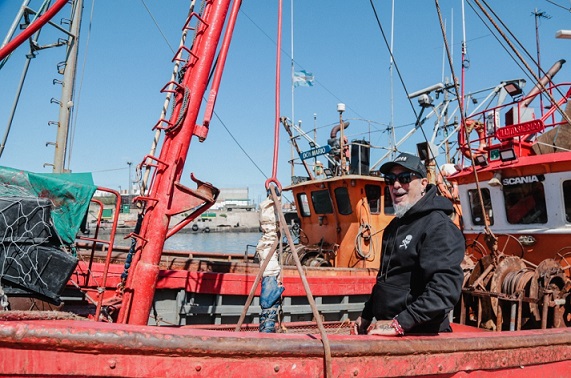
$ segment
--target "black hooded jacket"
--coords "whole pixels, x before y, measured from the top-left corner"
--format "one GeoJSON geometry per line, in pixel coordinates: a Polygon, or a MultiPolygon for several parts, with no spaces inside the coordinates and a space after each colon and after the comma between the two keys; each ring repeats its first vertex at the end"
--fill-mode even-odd
{"type": "Polygon", "coordinates": [[[462,233],[449,217],[453,210],[452,203],[447,199],[436,195],[436,186],[428,185],[426,194],[401,218],[394,218],[384,231],[382,243],[382,256],[381,267],[370,298],[366,303],[361,315],[363,319],[370,320],[374,317],[378,320],[388,320],[396,318],[406,333],[436,333],[450,330],[448,315],[459,299],[463,280],[463,272],[461,266],[465,251],[465,241],[462,233]]]}

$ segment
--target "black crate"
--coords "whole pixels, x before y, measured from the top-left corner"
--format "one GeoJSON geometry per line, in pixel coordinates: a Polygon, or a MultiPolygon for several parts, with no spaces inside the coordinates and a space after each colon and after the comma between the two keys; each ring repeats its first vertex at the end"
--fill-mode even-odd
{"type": "Polygon", "coordinates": [[[33,243],[38,244],[46,242],[55,234],[51,225],[51,201],[45,198],[23,197],[0,197],[0,242],[5,243],[33,243]]]}
{"type": "Polygon", "coordinates": [[[78,262],[77,258],[59,249],[53,247],[24,244],[17,245],[13,244],[5,245],[0,245],[0,273],[2,280],[6,282],[10,285],[22,288],[38,294],[59,303],[59,297],[76,266],[78,262]]]}

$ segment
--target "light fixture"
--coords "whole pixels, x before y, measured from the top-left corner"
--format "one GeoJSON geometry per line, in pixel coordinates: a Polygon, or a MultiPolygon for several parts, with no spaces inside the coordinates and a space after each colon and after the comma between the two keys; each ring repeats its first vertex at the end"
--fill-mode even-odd
{"type": "Polygon", "coordinates": [[[474,159],[475,164],[478,166],[486,167],[488,164],[487,157],[484,155],[476,155],[474,159]]]}
{"type": "Polygon", "coordinates": [[[433,99],[430,95],[426,94],[421,94],[423,95],[418,96],[418,102],[421,107],[426,108],[433,106],[432,103],[433,103],[433,99]]]}
{"type": "Polygon", "coordinates": [[[556,38],[561,39],[571,39],[571,30],[560,30],[556,32],[556,38]]]}
{"type": "Polygon", "coordinates": [[[500,160],[503,162],[512,161],[517,159],[517,157],[513,148],[508,148],[510,149],[500,150],[500,160]]]}
{"type": "Polygon", "coordinates": [[[426,142],[422,142],[417,144],[417,152],[420,160],[424,161],[429,160],[435,159],[439,154],[438,152],[438,148],[434,143],[427,141],[426,142]]]}
{"type": "Polygon", "coordinates": [[[504,88],[509,95],[514,99],[522,94],[523,92],[522,88],[520,87],[518,83],[514,81],[510,81],[504,85],[504,88]]]}
{"type": "Polygon", "coordinates": [[[496,171],[493,176],[488,182],[488,185],[494,187],[502,187],[502,183],[501,182],[502,176],[500,172],[498,171],[496,171]]]}

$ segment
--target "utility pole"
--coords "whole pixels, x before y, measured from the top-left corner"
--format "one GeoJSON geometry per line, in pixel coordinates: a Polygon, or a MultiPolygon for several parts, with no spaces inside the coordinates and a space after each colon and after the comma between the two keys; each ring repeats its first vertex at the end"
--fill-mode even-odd
{"type": "Polygon", "coordinates": [[[65,167],[66,156],[68,147],[70,122],[74,106],[73,97],[79,45],[79,36],[83,7],[83,0],[78,0],[73,3],[73,11],[71,23],[70,32],[67,43],[68,47],[66,63],[62,66],[63,72],[62,93],[60,103],[60,108],[57,134],[56,138],[54,156],[53,173],[58,173],[69,172],[65,167]]]}

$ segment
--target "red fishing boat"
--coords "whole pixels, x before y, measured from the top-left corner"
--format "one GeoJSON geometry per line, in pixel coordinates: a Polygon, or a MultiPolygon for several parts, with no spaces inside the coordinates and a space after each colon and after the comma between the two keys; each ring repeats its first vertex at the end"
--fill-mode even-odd
{"type": "MultiPolygon", "coordinates": [[[[95,190],[106,190],[119,198],[119,192],[87,184],[85,178],[64,174],[52,176],[7,169],[2,171],[4,213],[16,221],[4,223],[0,325],[0,375],[11,376],[312,376],[489,376],[563,376],[571,368],[570,291],[568,251],[571,247],[568,214],[562,209],[571,202],[568,175],[571,155],[557,137],[570,127],[569,112],[557,113],[571,94],[568,84],[553,85],[548,79],[538,82],[538,93],[553,95],[551,110],[535,117],[529,109],[535,91],[510,103],[462,119],[459,148],[473,163],[464,163],[441,184],[458,182],[459,190],[447,190],[461,210],[467,243],[463,297],[454,312],[454,333],[439,335],[384,337],[350,335],[350,323],[360,312],[372,286],[382,251],[376,243],[393,214],[385,180],[369,172],[366,142],[353,143],[356,155],[346,154],[343,119],[331,133],[331,172],[318,177],[312,175],[284,189],[273,175],[265,184],[275,204],[282,189],[293,192],[300,223],[293,228],[300,242],[296,244],[278,205],[278,226],[288,242],[281,255],[285,261],[282,269],[284,321],[276,334],[258,333],[255,294],[264,267],[241,256],[164,252],[164,242],[213,205],[219,189],[192,176],[197,188],[185,187],[180,181],[191,139],[206,140],[228,48],[241,1],[209,0],[198,13],[192,7],[182,31],[195,30],[194,42],[182,45],[173,60],[182,64],[180,79],[174,79],[162,89],[173,97],[173,112],[155,125],[163,140],[158,153],[145,156],[138,167],[150,177],[136,200],[142,211],[132,235],[130,249],[121,251],[114,246],[115,231],[106,239],[81,237],[82,220],[95,190]],[[197,122],[205,92],[209,93],[202,121],[197,122]],[[464,126],[475,125],[478,138],[470,138],[464,126]],[[177,224],[171,221],[178,214],[186,214],[177,224]]],[[[428,166],[434,166],[431,149],[420,149],[428,166]]],[[[18,43],[0,49],[0,59],[18,43]]],[[[40,22],[45,22],[58,10],[52,9],[40,22]]],[[[68,2],[59,0],[52,7],[62,7],[68,2]]],[[[21,41],[33,34],[33,24],[21,41]]],[[[271,255],[282,243],[274,242],[271,255]]],[[[437,183],[438,170],[431,177],[437,183]]]]}

